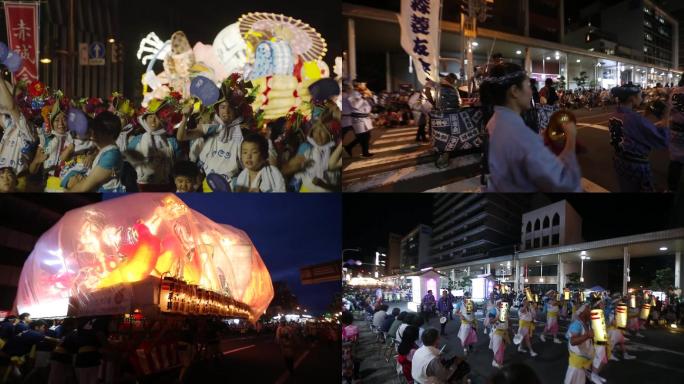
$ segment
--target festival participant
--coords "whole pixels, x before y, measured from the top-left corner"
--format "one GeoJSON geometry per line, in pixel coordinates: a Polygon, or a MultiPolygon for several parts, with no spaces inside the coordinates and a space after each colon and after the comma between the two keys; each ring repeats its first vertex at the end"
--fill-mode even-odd
{"type": "Polygon", "coordinates": [[[459,91],[456,87],[457,76],[453,73],[450,73],[445,76],[440,76],[440,83],[438,89],[438,93],[439,97],[436,104],[436,108],[441,111],[459,110],[461,102],[459,91]]]}
{"type": "Polygon", "coordinates": [[[405,319],[408,314],[409,313],[405,311],[401,311],[396,317],[391,325],[388,330],[388,334],[391,337],[396,339],[397,331],[399,327],[403,324],[405,319]]]}
{"type": "Polygon", "coordinates": [[[524,299],[522,307],[518,310],[519,324],[518,334],[522,336],[523,340],[518,347],[518,352],[524,353],[528,351],[523,348],[523,342],[529,349],[530,354],[533,358],[538,355],[532,349],[531,339],[534,333],[534,306],[526,300],[524,299]]]}
{"type": "Polygon", "coordinates": [[[98,383],[98,377],[100,369],[102,356],[100,349],[106,344],[106,340],[99,328],[100,324],[94,319],[82,318],[75,338],[75,345],[77,348],[74,364],[77,380],[79,384],[94,384],[98,383]]]}
{"type": "Polygon", "coordinates": [[[175,137],[168,136],[159,114],[167,106],[167,102],[154,99],[137,120],[146,132],[132,138],[129,143],[128,150],[134,153],[141,158],[131,161],[136,170],[138,187],[141,192],[161,192],[170,190],[173,165],[174,161],[181,157],[180,147],[175,137]]]}
{"type": "Polygon", "coordinates": [[[423,297],[421,301],[421,313],[425,321],[425,323],[429,323],[430,318],[431,318],[435,311],[436,304],[436,300],[433,294],[432,290],[428,290],[428,291],[423,297]]]}
{"type": "Polygon", "coordinates": [[[342,145],[336,145],[334,138],[328,128],[318,121],[313,124],[306,142],[300,145],[297,153],[282,170],[285,175],[294,175],[295,185],[299,185],[297,192],[332,192],[339,188],[341,172],[342,150],[342,145]]]}
{"type": "Polygon", "coordinates": [[[472,353],[473,346],[477,341],[477,319],[475,318],[473,304],[468,298],[463,311],[462,309],[459,314],[461,321],[458,333],[458,337],[460,340],[466,357],[471,351],[472,353]]]}
{"type": "Polygon", "coordinates": [[[437,306],[440,318],[440,324],[441,328],[440,335],[445,336],[445,329],[448,319],[449,314],[452,310],[452,304],[446,290],[443,290],[440,298],[437,304],[437,306]]]}
{"type": "Polygon", "coordinates": [[[542,138],[525,125],[520,113],[530,108],[532,94],[528,76],[518,65],[507,63],[492,66],[480,89],[482,104],[494,106],[494,113],[486,127],[489,134],[489,144],[488,161],[490,173],[487,190],[493,192],[581,192],[581,175],[575,152],[576,140],[576,126],[572,123],[565,123],[562,127],[566,134],[566,143],[563,150],[557,158],[545,145],[542,138]]]}
{"type": "Polygon", "coordinates": [[[174,183],[176,187],[176,193],[198,192],[201,186],[202,181],[202,177],[196,164],[190,161],[179,161],[174,164],[174,183]]]}
{"type": "Polygon", "coordinates": [[[355,353],[358,342],[359,334],[358,326],[353,325],[353,317],[352,313],[348,311],[344,311],[341,316],[342,330],[342,378],[346,383],[351,384],[358,373],[358,363],[354,360],[357,358],[355,353]]]}
{"type": "Polygon", "coordinates": [[[342,130],[341,131],[340,140],[344,142],[344,138],[347,132],[353,132],[352,120],[351,113],[352,106],[349,102],[349,98],[353,91],[352,85],[346,78],[343,82],[341,97],[342,110],[341,123],[342,130]]]}
{"type": "Polygon", "coordinates": [[[15,192],[17,191],[17,177],[13,167],[5,167],[0,169],[0,193],[4,193],[15,192]]]}
{"type": "Polygon", "coordinates": [[[40,143],[32,162],[29,167],[29,171],[32,175],[40,172],[46,180],[45,192],[62,192],[63,188],[60,186],[62,173],[68,160],[74,155],[75,144],[74,139],[70,134],[68,130],[66,111],[68,104],[63,105],[63,100],[61,99],[56,101],[50,114],[49,119],[46,123],[49,128],[45,135],[40,137],[40,143]]]}
{"type": "Polygon", "coordinates": [[[10,338],[14,336],[15,332],[15,326],[18,322],[18,318],[14,315],[8,315],[0,324],[0,351],[4,345],[10,338]]]}
{"type": "MultiPolygon", "coordinates": [[[[611,354],[611,349],[605,344],[595,341],[594,344],[594,356],[592,362],[592,368],[591,379],[593,382],[596,378],[601,382],[606,382],[606,379],[600,376],[599,373],[607,363],[609,358],[611,354]]],[[[605,308],[604,300],[595,300],[593,307],[595,309],[600,309],[602,312],[605,308]]],[[[603,329],[604,334],[607,334],[607,329],[603,329]]],[[[595,335],[597,332],[592,329],[595,335]]],[[[591,326],[594,326],[593,322],[591,326]]]]}
{"type": "Polygon", "coordinates": [[[18,334],[24,331],[29,330],[29,325],[31,322],[31,318],[29,313],[23,313],[19,315],[19,321],[15,326],[15,334],[18,334]]]}
{"type": "Polygon", "coordinates": [[[666,109],[661,122],[654,124],[635,110],[642,102],[642,95],[641,88],[631,83],[613,88],[611,92],[619,101],[617,109],[609,121],[609,127],[611,135],[611,144],[615,150],[613,161],[615,170],[618,177],[621,192],[654,192],[653,176],[648,156],[652,150],[667,147],[669,140],[669,130],[666,128],[670,113],[669,105],[666,109]]]}
{"type": "MultiPolygon", "coordinates": [[[[564,384],[584,384],[586,381],[586,375],[585,371],[591,367],[594,353],[594,349],[592,341],[593,337],[593,333],[588,323],[590,319],[590,309],[587,304],[583,304],[576,310],[577,318],[573,320],[569,327],[566,336],[568,340],[569,362],[564,381],[564,384]]],[[[592,372],[592,382],[600,384],[601,382],[592,372]]]]}
{"type": "Polygon", "coordinates": [[[359,143],[362,149],[362,156],[367,158],[374,156],[369,151],[370,140],[373,127],[373,123],[370,117],[373,103],[373,96],[370,90],[366,87],[366,83],[355,79],[354,84],[355,89],[348,98],[348,106],[352,109],[348,111],[343,110],[342,114],[351,114],[352,120],[352,125],[356,138],[351,142],[343,147],[348,155],[352,157],[352,150],[359,143]]]}
{"type": "Polygon", "coordinates": [[[495,293],[491,293],[489,299],[486,303],[486,315],[483,321],[483,332],[488,335],[492,333],[493,326],[497,312],[496,307],[496,301],[497,299],[495,293]]]}
{"type": "Polygon", "coordinates": [[[684,190],[682,183],[684,179],[682,175],[684,171],[684,79],[681,79],[678,84],[678,87],[673,90],[670,96],[670,106],[672,104],[670,134],[670,143],[669,147],[670,157],[670,163],[668,169],[668,189],[671,191],[680,191],[684,190]]]}
{"type": "Polygon", "coordinates": [[[33,351],[35,351],[36,346],[43,341],[46,341],[54,345],[58,343],[59,339],[51,337],[45,335],[47,328],[46,323],[42,320],[33,320],[27,329],[21,331],[8,340],[2,349],[0,356],[10,359],[14,358],[15,364],[22,365],[26,360],[26,355],[29,355],[33,351]]]}
{"type": "Polygon", "coordinates": [[[507,303],[504,303],[500,298],[496,302],[496,314],[492,324],[493,326],[493,332],[490,338],[489,349],[491,349],[494,354],[492,362],[492,367],[499,368],[503,367],[505,346],[510,343],[509,322],[507,303]]]}
{"type": "Polygon", "coordinates": [[[76,344],[76,318],[68,318],[61,325],[62,329],[60,342],[53,351],[50,357],[50,370],[48,380],[48,384],[65,384],[75,382],[73,362],[74,356],[77,352],[78,348],[76,344]]]}
{"type": "Polygon", "coordinates": [[[75,169],[66,174],[61,185],[70,192],[125,192],[126,190],[121,181],[121,175],[123,171],[123,157],[116,144],[116,140],[121,130],[120,119],[111,112],[106,111],[101,113],[94,119],[90,131],[92,139],[98,150],[97,155],[92,163],[92,168],[83,170],[75,169]]]}
{"type": "Polygon", "coordinates": [[[10,167],[14,169],[14,174],[19,178],[18,189],[22,192],[25,188],[25,177],[31,163],[31,156],[33,152],[33,148],[38,138],[36,131],[29,123],[26,118],[17,105],[7,82],[2,79],[0,86],[0,128],[2,131],[2,136],[0,139],[0,168],[10,167]]]}
{"type": "MultiPolygon", "coordinates": [[[[622,352],[623,359],[627,360],[631,360],[637,357],[633,355],[630,355],[627,351],[625,347],[626,338],[624,336],[624,331],[617,327],[617,321],[616,316],[611,316],[609,321],[608,332],[610,347],[612,352],[609,359],[615,361],[619,361],[615,353],[617,344],[619,344],[622,352]]],[[[619,297],[613,300],[613,304],[616,305],[621,302],[619,297]]]]}
{"type": "MultiPolygon", "coordinates": [[[[241,92],[232,88],[225,82],[221,88],[221,97],[213,106],[215,113],[214,121],[209,124],[200,124],[198,129],[186,130],[187,117],[192,109],[192,105],[186,105],[182,111],[185,117],[179,126],[176,136],[179,141],[201,140],[201,148],[198,158],[198,164],[203,171],[205,175],[218,174],[230,183],[241,172],[240,157],[241,146],[244,136],[242,126],[245,122],[242,116],[243,109],[248,108],[247,100],[241,92]]],[[[205,191],[209,187],[205,185],[205,191]]]]}
{"type": "Polygon", "coordinates": [[[557,338],[558,328],[558,324],[559,304],[553,296],[554,293],[552,289],[551,291],[547,292],[547,296],[551,292],[550,298],[546,306],[547,319],[545,327],[540,337],[541,341],[544,342],[546,341],[545,336],[548,331],[553,337],[554,343],[560,344],[563,342],[557,338]]]}
{"type": "Polygon", "coordinates": [[[280,347],[288,372],[292,375],[294,373],[295,343],[295,330],[287,324],[285,317],[282,317],[279,325],[276,331],[276,342],[280,347]]]}
{"type": "Polygon", "coordinates": [[[268,142],[266,138],[256,133],[252,133],[244,138],[241,145],[241,153],[240,158],[243,164],[244,168],[238,176],[234,178],[231,187],[234,192],[286,192],[285,180],[277,167],[268,164],[268,142]]]}
{"type": "MultiPolygon", "coordinates": [[[[640,323],[639,314],[640,308],[639,303],[637,300],[635,307],[629,306],[628,313],[628,320],[627,329],[635,336],[641,338],[646,337],[641,333],[639,332],[641,324],[640,323]]],[[[625,301],[629,300],[628,296],[625,301]]]]}

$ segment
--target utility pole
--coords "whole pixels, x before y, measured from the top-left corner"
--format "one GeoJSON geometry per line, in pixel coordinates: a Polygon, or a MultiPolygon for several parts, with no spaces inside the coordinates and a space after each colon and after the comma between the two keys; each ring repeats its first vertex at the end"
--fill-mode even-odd
{"type": "Polygon", "coordinates": [[[67,77],[66,80],[66,95],[73,98],[75,88],[74,86],[75,60],[76,55],[75,50],[75,25],[74,6],[75,0],[69,0],[69,14],[68,41],[67,66],[68,68],[66,72],[67,77]]]}

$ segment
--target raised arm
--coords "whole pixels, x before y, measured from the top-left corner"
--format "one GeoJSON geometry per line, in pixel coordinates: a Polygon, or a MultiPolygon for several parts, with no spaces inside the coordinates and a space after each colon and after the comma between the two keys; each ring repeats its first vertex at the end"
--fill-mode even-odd
{"type": "Polygon", "coordinates": [[[8,112],[11,116],[13,120],[17,121],[20,117],[20,113],[12,95],[12,92],[10,91],[8,83],[2,79],[0,86],[0,106],[8,112]]]}

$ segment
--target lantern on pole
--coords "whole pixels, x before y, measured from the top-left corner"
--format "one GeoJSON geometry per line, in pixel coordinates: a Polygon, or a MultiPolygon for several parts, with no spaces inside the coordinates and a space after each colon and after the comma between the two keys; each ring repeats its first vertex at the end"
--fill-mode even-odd
{"type": "Polygon", "coordinates": [[[650,304],[644,303],[641,307],[639,318],[642,320],[647,320],[649,316],[650,312],[651,306],[650,304]]]}
{"type": "Polygon", "coordinates": [[[619,303],[616,308],[616,324],[617,328],[624,330],[627,326],[628,310],[627,306],[623,303],[619,303]]]}
{"type": "Polygon", "coordinates": [[[591,325],[594,336],[594,342],[599,345],[605,345],[608,340],[607,332],[604,315],[604,311],[601,309],[592,309],[590,317],[591,317],[591,325]]]}
{"type": "Polygon", "coordinates": [[[636,308],[636,296],[635,294],[631,294],[630,297],[630,308],[636,308]]]}
{"type": "Polygon", "coordinates": [[[498,320],[501,322],[507,322],[508,320],[508,313],[509,309],[508,306],[508,302],[503,302],[503,301],[499,303],[499,313],[498,320]]]}

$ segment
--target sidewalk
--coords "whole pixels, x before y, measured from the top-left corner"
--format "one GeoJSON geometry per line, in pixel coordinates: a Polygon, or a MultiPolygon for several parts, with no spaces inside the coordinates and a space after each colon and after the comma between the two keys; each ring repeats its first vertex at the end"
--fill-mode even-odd
{"type": "Polygon", "coordinates": [[[399,383],[394,366],[394,362],[390,359],[389,363],[385,361],[383,349],[376,340],[375,336],[370,330],[368,323],[363,319],[355,316],[354,323],[359,329],[359,339],[356,358],[360,359],[361,363],[359,373],[362,384],[376,384],[399,383]]]}

